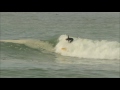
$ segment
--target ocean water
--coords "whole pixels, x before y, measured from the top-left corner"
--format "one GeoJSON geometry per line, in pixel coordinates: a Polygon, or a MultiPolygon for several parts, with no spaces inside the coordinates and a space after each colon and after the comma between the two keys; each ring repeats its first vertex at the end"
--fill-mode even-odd
{"type": "Polygon", "coordinates": [[[120,22],[120,12],[0,12],[0,78],[120,78],[120,22]],[[66,42],[67,34],[75,40],[71,44],[67,40],[66,42]]]}

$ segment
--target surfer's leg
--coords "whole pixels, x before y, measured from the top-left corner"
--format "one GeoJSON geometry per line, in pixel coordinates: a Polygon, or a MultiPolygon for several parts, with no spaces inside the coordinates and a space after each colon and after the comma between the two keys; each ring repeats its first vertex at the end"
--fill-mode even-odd
{"type": "Polygon", "coordinates": [[[72,40],[71,38],[70,43],[73,42],[73,38],[72,40]]]}

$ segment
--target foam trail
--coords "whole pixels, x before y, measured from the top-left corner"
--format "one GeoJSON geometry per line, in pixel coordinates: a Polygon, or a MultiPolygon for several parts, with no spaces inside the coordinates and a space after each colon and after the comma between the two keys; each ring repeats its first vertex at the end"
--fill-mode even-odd
{"type": "Polygon", "coordinates": [[[105,40],[99,41],[95,40],[97,41],[86,39],[72,37],[74,38],[74,41],[71,43],[67,43],[69,42],[65,40],[67,37],[67,35],[62,35],[59,37],[59,41],[55,47],[55,52],[65,56],[70,56],[82,58],[87,58],[102,59],[120,59],[120,43],[116,41],[107,41],[105,40]],[[66,50],[62,50],[61,48],[66,48],[66,50]]]}
{"type": "Polygon", "coordinates": [[[32,48],[36,49],[40,50],[38,49],[43,49],[48,51],[53,52],[53,48],[52,44],[49,43],[49,42],[37,40],[29,39],[27,40],[0,40],[0,42],[11,42],[12,43],[23,44],[27,46],[32,48]]]}

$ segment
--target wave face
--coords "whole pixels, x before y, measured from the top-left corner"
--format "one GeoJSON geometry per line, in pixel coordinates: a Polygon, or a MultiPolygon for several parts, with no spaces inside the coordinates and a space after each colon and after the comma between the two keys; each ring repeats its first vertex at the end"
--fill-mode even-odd
{"type": "Polygon", "coordinates": [[[79,38],[71,37],[75,39],[74,40],[72,43],[67,43],[69,42],[65,40],[67,37],[67,35],[61,35],[58,40],[58,42],[56,46],[55,47],[55,52],[65,56],[69,56],[83,58],[87,58],[102,59],[120,59],[120,43],[116,41],[110,41],[102,40],[100,41],[96,40],[92,40],[79,38]],[[66,48],[63,50],[61,49],[66,48]]]}
{"type": "Polygon", "coordinates": [[[25,46],[35,49],[40,50],[42,50],[40,49],[45,50],[49,52],[54,52],[53,49],[53,45],[50,43],[46,41],[36,40],[30,39],[32,40],[29,39],[27,40],[0,40],[0,42],[13,43],[26,45],[25,46]]]}

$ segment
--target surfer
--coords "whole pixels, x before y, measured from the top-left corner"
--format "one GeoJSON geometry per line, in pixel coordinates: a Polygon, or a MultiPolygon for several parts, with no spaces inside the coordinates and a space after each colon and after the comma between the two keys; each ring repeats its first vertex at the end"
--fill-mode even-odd
{"type": "Polygon", "coordinates": [[[65,39],[69,41],[67,42],[71,42],[69,43],[73,42],[74,39],[73,38],[69,38],[69,36],[68,34],[68,38],[65,39]]]}

